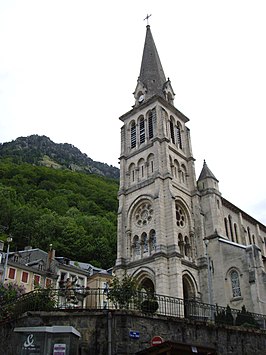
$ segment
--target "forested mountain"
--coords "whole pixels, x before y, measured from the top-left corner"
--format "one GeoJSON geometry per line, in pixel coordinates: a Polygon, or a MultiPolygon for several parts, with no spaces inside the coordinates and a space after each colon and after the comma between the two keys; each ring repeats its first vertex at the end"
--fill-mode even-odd
{"type": "Polygon", "coordinates": [[[46,166],[58,169],[69,169],[75,171],[83,172],[89,174],[96,174],[112,178],[119,178],[119,169],[104,163],[94,161],[74,146],[70,144],[64,143],[57,144],[53,142],[46,136],[33,135],[26,137],[20,137],[11,142],[0,144],[0,158],[5,157],[11,157],[13,162],[18,163],[25,162],[39,166],[39,165],[46,166]]]}
{"type": "MultiPolygon", "coordinates": [[[[90,174],[86,174],[66,169],[52,169],[45,166],[38,166],[21,162],[26,158],[32,157],[32,162],[36,163],[35,159],[39,158],[39,152],[37,148],[31,152],[24,149],[26,144],[25,140],[19,139],[9,144],[4,144],[1,148],[1,152],[10,150],[9,158],[0,157],[0,239],[4,240],[10,233],[13,238],[10,250],[20,250],[29,245],[43,249],[48,250],[50,244],[52,244],[57,256],[64,256],[72,259],[91,263],[104,268],[113,267],[116,256],[116,225],[118,180],[90,174]]],[[[60,154],[55,151],[51,154],[53,145],[48,138],[40,137],[39,142],[42,146],[41,150],[51,157],[56,161],[60,154]],[[45,149],[45,142],[51,145],[45,149]]],[[[60,147],[67,152],[75,152],[76,148],[65,144],[60,147]]],[[[64,165],[69,165],[73,162],[68,158],[64,165]]],[[[28,138],[39,140],[36,135],[28,138]]],[[[76,158],[75,164],[81,161],[76,158]]]]}

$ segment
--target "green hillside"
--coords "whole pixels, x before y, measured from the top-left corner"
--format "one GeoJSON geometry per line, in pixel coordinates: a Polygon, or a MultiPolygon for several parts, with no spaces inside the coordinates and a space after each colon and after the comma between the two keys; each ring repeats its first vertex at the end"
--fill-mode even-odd
{"type": "Polygon", "coordinates": [[[56,255],[68,257],[74,260],[89,262],[101,267],[106,268],[113,266],[116,258],[116,219],[118,204],[117,200],[118,180],[111,179],[91,174],[90,175],[69,170],[58,170],[43,166],[36,166],[26,163],[16,163],[10,158],[0,158],[0,239],[5,239],[9,233],[14,238],[10,250],[20,250],[29,245],[47,250],[51,243],[56,251],[56,255]]]}

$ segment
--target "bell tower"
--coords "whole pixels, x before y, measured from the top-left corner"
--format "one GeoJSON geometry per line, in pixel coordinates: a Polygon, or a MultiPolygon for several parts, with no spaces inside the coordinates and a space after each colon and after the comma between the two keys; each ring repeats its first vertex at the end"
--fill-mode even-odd
{"type": "Polygon", "coordinates": [[[174,107],[174,93],[170,80],[166,78],[164,72],[149,25],[147,25],[145,41],[140,71],[134,95],[135,103],[132,109],[119,118],[123,123],[121,130],[120,178],[118,221],[118,235],[117,258],[115,270],[118,276],[123,274],[125,270],[136,277],[141,288],[151,290],[157,293],[178,297],[199,298],[199,279],[196,261],[199,252],[203,255],[204,249],[202,245],[198,252],[195,237],[195,214],[200,221],[199,200],[196,183],[194,164],[191,147],[189,130],[186,125],[188,118],[174,107]]]}

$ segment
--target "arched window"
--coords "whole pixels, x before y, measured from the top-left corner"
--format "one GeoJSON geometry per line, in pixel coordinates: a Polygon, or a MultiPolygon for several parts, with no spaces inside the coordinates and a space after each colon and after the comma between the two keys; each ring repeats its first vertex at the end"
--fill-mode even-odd
{"type": "Polygon", "coordinates": [[[154,155],[152,154],[150,154],[147,159],[147,164],[148,176],[152,176],[152,175],[154,172],[154,155]]]}
{"type": "Polygon", "coordinates": [[[178,171],[180,170],[179,165],[177,160],[174,160],[174,177],[177,178],[178,176],[178,171]]]}
{"type": "Polygon", "coordinates": [[[135,181],[135,164],[133,163],[131,164],[130,164],[129,168],[129,172],[130,184],[133,184],[135,181]]]}
{"type": "Polygon", "coordinates": [[[134,121],[131,124],[131,148],[135,148],[136,146],[136,125],[134,121]]]}
{"type": "Polygon", "coordinates": [[[140,144],[144,143],[145,141],[145,122],[143,117],[142,116],[139,122],[139,140],[140,144]]]}
{"type": "Polygon", "coordinates": [[[145,178],[145,162],[143,158],[139,160],[138,164],[139,178],[140,180],[145,178]]]}
{"type": "Polygon", "coordinates": [[[178,147],[181,149],[182,149],[182,140],[181,133],[181,129],[179,124],[177,124],[176,129],[177,146],[178,147]]]}
{"type": "Polygon", "coordinates": [[[152,252],[156,251],[156,234],[155,230],[151,230],[149,234],[149,235],[150,251],[152,252]]]}
{"type": "Polygon", "coordinates": [[[174,174],[174,166],[173,161],[171,156],[169,154],[169,160],[171,172],[172,177],[174,174]]]}
{"type": "Polygon", "coordinates": [[[255,237],[254,233],[253,235],[252,233],[252,238],[253,244],[256,244],[255,237]]]}
{"type": "Polygon", "coordinates": [[[136,235],[135,234],[133,241],[133,251],[134,257],[136,257],[140,256],[140,244],[139,237],[136,235]]]}
{"type": "Polygon", "coordinates": [[[235,222],[234,224],[234,231],[236,239],[236,242],[239,243],[238,236],[237,224],[235,222]]]}
{"type": "Polygon", "coordinates": [[[227,238],[229,238],[228,227],[228,222],[227,218],[224,218],[225,230],[227,238]]]}
{"type": "Polygon", "coordinates": [[[230,233],[231,239],[234,243],[234,238],[232,224],[232,218],[230,215],[228,217],[229,223],[230,233]]]}
{"type": "Polygon", "coordinates": [[[147,234],[145,233],[143,233],[141,238],[142,248],[143,254],[149,253],[148,252],[148,241],[147,234]]]}
{"type": "Polygon", "coordinates": [[[189,238],[186,236],[185,235],[185,239],[184,250],[185,256],[190,257],[190,251],[191,247],[189,242],[189,238]]]}
{"type": "Polygon", "coordinates": [[[182,164],[179,172],[180,174],[180,182],[184,184],[186,184],[187,180],[187,177],[186,168],[184,164],[182,164]]]}
{"type": "Polygon", "coordinates": [[[175,144],[175,139],[174,126],[174,122],[172,118],[170,120],[170,130],[171,142],[175,144]]]}
{"type": "Polygon", "coordinates": [[[184,244],[183,237],[181,233],[179,233],[178,236],[178,244],[181,256],[182,255],[184,255],[184,244]]]}
{"type": "Polygon", "coordinates": [[[186,218],[185,213],[182,207],[177,203],[176,204],[176,223],[178,227],[183,228],[185,227],[186,223],[186,218]]]}
{"type": "Polygon", "coordinates": [[[154,136],[154,125],[156,118],[156,110],[154,109],[150,111],[148,115],[148,133],[149,139],[152,139],[154,136]]]}
{"type": "Polygon", "coordinates": [[[232,290],[233,297],[240,297],[241,295],[240,283],[239,276],[238,272],[236,270],[232,270],[234,271],[231,271],[230,275],[232,290]]]}
{"type": "Polygon", "coordinates": [[[250,229],[251,228],[247,227],[248,236],[248,240],[250,245],[252,244],[251,233],[250,234],[250,229]]]}

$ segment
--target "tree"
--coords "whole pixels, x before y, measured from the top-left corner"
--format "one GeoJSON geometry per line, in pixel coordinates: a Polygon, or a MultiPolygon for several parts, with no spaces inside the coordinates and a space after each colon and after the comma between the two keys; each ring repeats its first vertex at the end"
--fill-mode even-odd
{"type": "Polygon", "coordinates": [[[125,273],[122,279],[119,279],[119,278],[115,276],[112,281],[110,287],[108,294],[108,299],[114,303],[116,307],[118,307],[122,309],[128,309],[133,302],[136,301],[137,295],[137,284],[135,278],[132,276],[130,276],[125,273]]]}
{"type": "Polygon", "coordinates": [[[25,290],[23,286],[18,286],[17,284],[13,283],[5,283],[7,284],[0,283],[0,321],[2,321],[11,317],[12,317],[13,311],[13,305],[15,300],[20,296],[25,293],[25,290]]]}

